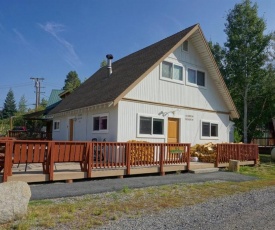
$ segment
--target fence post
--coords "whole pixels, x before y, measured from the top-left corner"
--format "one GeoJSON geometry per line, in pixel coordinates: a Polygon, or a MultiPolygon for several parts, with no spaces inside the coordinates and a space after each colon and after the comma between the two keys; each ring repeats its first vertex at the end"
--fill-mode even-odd
{"type": "Polygon", "coordinates": [[[131,161],[130,163],[131,159],[131,142],[127,143],[126,144],[126,151],[125,149],[126,155],[126,175],[130,175],[131,171],[130,173],[131,161]]]}

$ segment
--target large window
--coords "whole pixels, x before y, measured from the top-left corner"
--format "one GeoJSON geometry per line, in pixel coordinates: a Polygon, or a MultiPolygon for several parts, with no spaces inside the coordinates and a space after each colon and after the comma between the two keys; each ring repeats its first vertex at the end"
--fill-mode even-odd
{"type": "Polygon", "coordinates": [[[194,84],[198,85],[199,86],[203,86],[204,88],[205,84],[205,73],[201,71],[196,70],[189,68],[188,69],[188,82],[194,84]]]}
{"type": "Polygon", "coordinates": [[[94,116],[93,119],[93,131],[107,131],[108,127],[108,116],[106,115],[97,115],[99,116],[94,116]]]}
{"type": "Polygon", "coordinates": [[[162,77],[165,78],[175,80],[182,81],[183,79],[183,67],[169,62],[163,61],[162,64],[162,77]]]}
{"type": "Polygon", "coordinates": [[[164,119],[154,117],[144,116],[139,116],[139,130],[138,134],[149,135],[163,135],[164,133],[164,119]]]}
{"type": "Polygon", "coordinates": [[[207,122],[203,121],[202,124],[202,137],[218,137],[218,125],[217,123],[207,122]]]}

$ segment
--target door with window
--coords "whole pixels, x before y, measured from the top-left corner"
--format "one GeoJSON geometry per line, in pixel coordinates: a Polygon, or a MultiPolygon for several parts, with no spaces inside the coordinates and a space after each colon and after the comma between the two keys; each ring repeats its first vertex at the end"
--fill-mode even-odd
{"type": "Polygon", "coordinates": [[[168,135],[167,142],[170,143],[179,143],[179,119],[175,118],[168,118],[168,135]]]}
{"type": "Polygon", "coordinates": [[[72,141],[73,139],[74,125],[74,119],[70,119],[69,122],[69,141],[72,141]]]}

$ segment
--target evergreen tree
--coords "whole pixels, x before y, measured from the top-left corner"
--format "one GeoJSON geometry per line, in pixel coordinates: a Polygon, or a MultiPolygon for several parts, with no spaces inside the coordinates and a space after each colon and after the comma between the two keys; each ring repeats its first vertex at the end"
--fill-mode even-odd
{"type": "Polygon", "coordinates": [[[10,118],[8,117],[15,116],[13,115],[17,112],[16,109],[16,105],[14,97],[14,93],[13,93],[12,89],[10,89],[7,94],[4,104],[2,114],[3,114],[3,118],[10,118]]]}
{"type": "Polygon", "coordinates": [[[21,114],[23,114],[27,112],[27,107],[26,103],[27,105],[27,100],[26,100],[24,95],[22,95],[18,104],[18,112],[21,114]]]}
{"type": "Polygon", "coordinates": [[[107,61],[105,59],[101,61],[103,62],[100,63],[100,68],[105,67],[103,66],[107,66],[107,61]]]}
{"type": "Polygon", "coordinates": [[[76,88],[80,86],[81,82],[76,71],[70,71],[67,75],[65,80],[65,84],[63,88],[63,90],[67,90],[71,92],[76,88]]]}

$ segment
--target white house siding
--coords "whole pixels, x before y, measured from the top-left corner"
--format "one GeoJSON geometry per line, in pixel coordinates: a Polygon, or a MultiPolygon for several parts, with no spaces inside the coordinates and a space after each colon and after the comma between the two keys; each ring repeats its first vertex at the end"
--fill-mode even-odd
{"type": "Polygon", "coordinates": [[[117,137],[117,107],[107,107],[93,109],[87,109],[80,111],[76,111],[71,113],[67,115],[59,116],[54,116],[54,121],[60,121],[60,131],[53,131],[53,140],[69,140],[69,119],[74,119],[74,127],[73,140],[80,141],[92,140],[93,138],[97,138],[98,141],[102,141],[104,138],[108,141],[116,141],[117,137]],[[99,115],[102,114],[108,114],[108,131],[93,131],[93,115],[99,115]]]}
{"type": "Polygon", "coordinates": [[[190,143],[193,145],[199,143],[213,142],[216,143],[224,142],[228,142],[229,138],[229,130],[230,132],[229,123],[230,123],[228,114],[218,114],[213,112],[201,111],[190,110],[184,109],[176,109],[167,106],[147,104],[136,102],[124,101],[120,101],[118,108],[119,112],[118,113],[118,124],[119,128],[117,141],[139,140],[153,142],[167,142],[167,127],[168,117],[180,118],[180,142],[186,143],[190,143]],[[164,118],[164,137],[159,138],[153,137],[139,137],[137,134],[137,130],[138,118],[137,114],[142,114],[146,115],[159,116],[160,118],[164,118]],[[201,121],[208,121],[218,123],[218,138],[201,138],[201,121]],[[168,113],[165,116],[157,114],[164,114],[160,112],[168,113]]]}
{"type": "Polygon", "coordinates": [[[204,66],[191,42],[189,42],[189,53],[182,51],[181,46],[177,49],[164,60],[183,66],[183,82],[178,82],[167,79],[167,80],[160,77],[161,73],[161,65],[158,66],[150,72],[148,76],[143,79],[138,85],[127,94],[126,93],[125,98],[160,103],[183,106],[194,108],[227,112],[227,109],[225,104],[218,92],[212,78],[208,74],[207,70],[204,66]],[[187,67],[196,69],[205,72],[206,87],[198,87],[190,85],[187,80],[187,67]]]}

